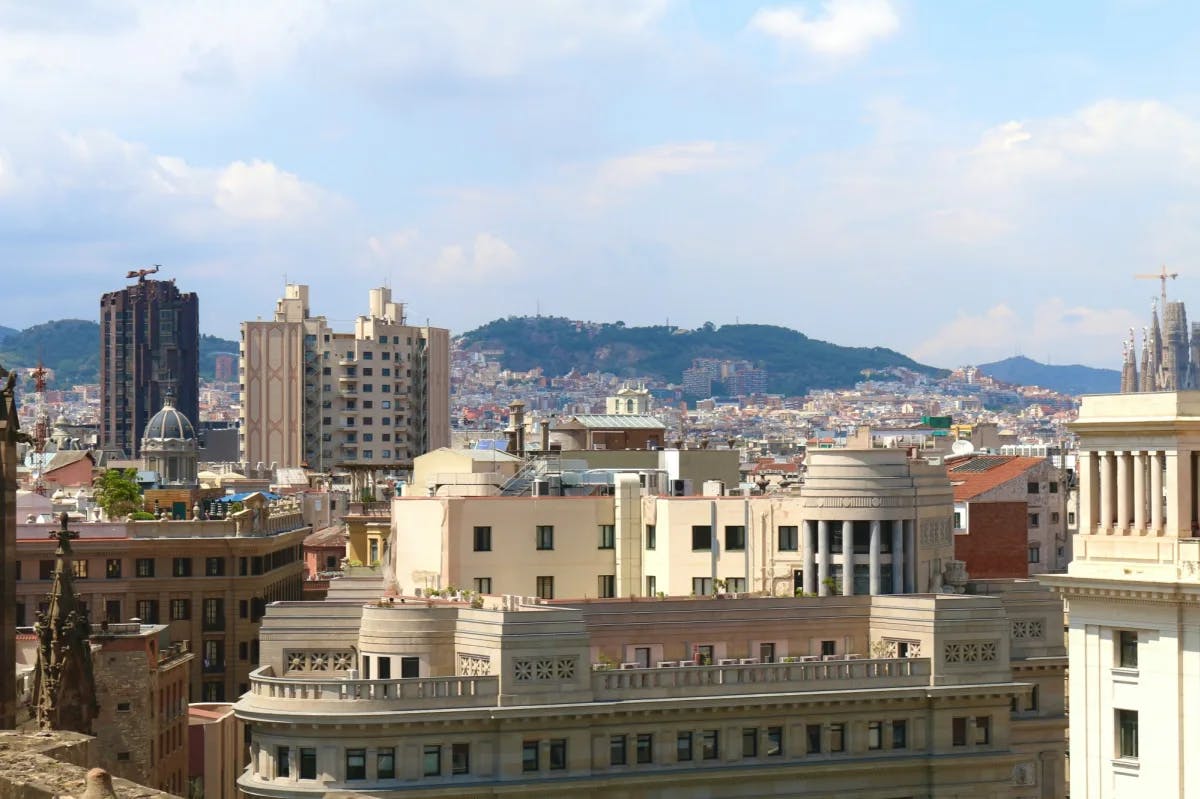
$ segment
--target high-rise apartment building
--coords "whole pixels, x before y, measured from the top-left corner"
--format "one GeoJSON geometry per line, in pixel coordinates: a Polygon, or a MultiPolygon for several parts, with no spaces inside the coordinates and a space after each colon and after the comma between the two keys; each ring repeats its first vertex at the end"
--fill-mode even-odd
{"type": "Polygon", "coordinates": [[[175,406],[190,419],[199,419],[198,362],[199,356],[198,299],[196,293],[179,291],[174,281],[146,280],[143,274],[133,286],[102,295],[100,311],[100,371],[101,393],[100,444],[107,448],[119,448],[131,457],[139,456],[140,436],[151,416],[162,407],[167,396],[173,394],[175,406]]]}
{"type": "Polygon", "coordinates": [[[449,444],[449,333],[447,329],[407,324],[403,304],[392,301],[389,287],[370,290],[368,314],[357,318],[352,332],[334,332],[323,318],[310,315],[307,285],[288,285],[271,321],[243,322],[240,367],[242,391],[241,438],[243,458],[247,463],[327,470],[336,466],[369,467],[384,471],[410,468],[414,456],[449,444]]]}

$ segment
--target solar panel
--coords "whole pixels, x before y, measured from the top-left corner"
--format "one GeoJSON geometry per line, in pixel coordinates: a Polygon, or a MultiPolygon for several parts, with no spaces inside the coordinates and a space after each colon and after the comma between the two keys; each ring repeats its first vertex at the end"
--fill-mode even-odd
{"type": "Polygon", "coordinates": [[[964,463],[955,465],[951,469],[952,472],[984,472],[1008,462],[1012,456],[980,456],[971,459],[964,463]]]}

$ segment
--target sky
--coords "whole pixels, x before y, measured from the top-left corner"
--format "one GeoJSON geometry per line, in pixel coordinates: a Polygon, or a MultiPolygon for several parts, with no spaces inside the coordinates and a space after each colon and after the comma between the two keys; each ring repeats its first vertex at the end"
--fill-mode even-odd
{"type": "Polygon", "coordinates": [[[1127,330],[1144,326],[1160,286],[1136,273],[1179,272],[1168,293],[1200,307],[1200,3],[1135,0],[952,2],[937,0],[815,0],[794,3],[645,0],[147,2],[122,0],[35,3],[0,0],[0,324],[18,328],[66,317],[96,319],[100,294],[125,286],[126,271],[156,264],[183,289],[200,294],[201,331],[236,339],[239,321],[270,317],[285,282],[310,284],[313,310],[341,328],[367,309],[368,289],[387,284],[415,321],[463,332],[496,317],[537,313],[634,324],[775,323],[842,345],[891,347],[932,365],[951,367],[1021,354],[1045,362],[1117,367],[1127,330]]]}

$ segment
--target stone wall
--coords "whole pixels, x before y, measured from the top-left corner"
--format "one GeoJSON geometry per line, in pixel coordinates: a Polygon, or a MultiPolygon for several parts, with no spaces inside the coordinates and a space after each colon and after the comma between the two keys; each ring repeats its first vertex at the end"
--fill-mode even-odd
{"type": "MultiPolygon", "coordinates": [[[[10,731],[0,731],[0,799],[54,799],[67,796],[83,796],[85,789],[85,781],[90,765],[95,763],[95,739],[78,734],[61,732],[28,734],[10,731]]],[[[176,799],[171,795],[121,779],[113,779],[114,794],[121,799],[176,799]]]]}

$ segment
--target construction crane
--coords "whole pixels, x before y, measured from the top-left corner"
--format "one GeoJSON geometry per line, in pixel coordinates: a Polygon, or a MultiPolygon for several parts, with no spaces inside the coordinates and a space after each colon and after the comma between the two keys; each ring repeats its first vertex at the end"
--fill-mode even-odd
{"type": "Polygon", "coordinates": [[[1156,279],[1161,281],[1161,289],[1162,307],[1165,311],[1167,300],[1166,287],[1168,279],[1177,279],[1180,273],[1168,273],[1164,264],[1161,268],[1160,273],[1142,274],[1134,274],[1135,279],[1156,279]]]}
{"type": "Polygon", "coordinates": [[[34,436],[35,466],[33,491],[38,494],[44,495],[46,491],[43,476],[45,469],[45,447],[49,431],[49,415],[45,404],[46,382],[46,371],[40,359],[37,368],[33,370],[31,374],[35,382],[35,417],[34,436]]]}
{"type": "Polygon", "coordinates": [[[137,278],[140,282],[145,280],[145,276],[156,273],[160,270],[161,266],[162,265],[156,264],[151,268],[147,269],[131,270],[127,272],[127,279],[137,278]]]}

